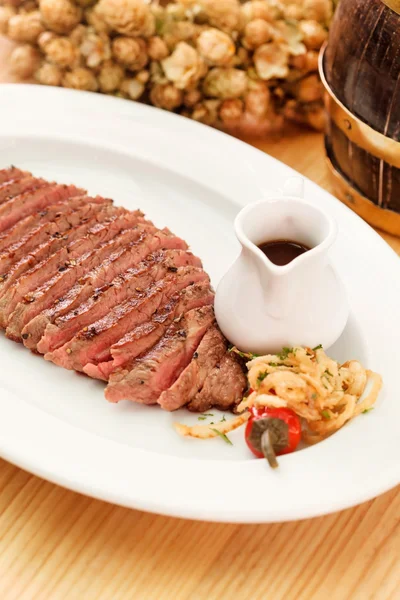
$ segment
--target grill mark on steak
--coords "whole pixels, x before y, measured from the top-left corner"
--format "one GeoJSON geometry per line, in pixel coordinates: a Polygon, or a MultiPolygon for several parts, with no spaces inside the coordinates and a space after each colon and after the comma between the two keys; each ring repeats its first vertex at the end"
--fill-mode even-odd
{"type": "Polygon", "coordinates": [[[23,330],[24,338],[24,344],[31,349],[36,349],[43,354],[55,348],[49,348],[48,339],[44,335],[47,325],[54,323],[57,318],[76,308],[94,294],[96,289],[109,284],[116,275],[136,265],[146,257],[159,248],[173,249],[186,247],[185,243],[179,238],[173,235],[167,230],[153,232],[141,225],[139,228],[128,230],[111,242],[109,248],[109,253],[99,265],[94,267],[82,277],[78,281],[58,302],[38,315],[27,324],[23,330]]]}
{"type": "MultiPolygon", "coordinates": [[[[7,277],[0,289],[0,327],[6,327],[9,317],[17,305],[25,296],[51,278],[57,271],[65,269],[65,263],[72,258],[70,254],[70,249],[81,245],[82,240],[86,239],[98,224],[104,224],[103,228],[108,226],[111,219],[117,219],[124,209],[117,209],[110,204],[99,208],[91,218],[84,216],[76,226],[69,229],[60,235],[52,236],[13,266],[7,274],[7,277]],[[42,261],[36,261],[40,257],[42,261]]],[[[73,213],[69,214],[72,219],[73,213]]]]}
{"type": "Polygon", "coordinates": [[[149,352],[126,367],[117,371],[110,376],[110,380],[105,392],[106,399],[112,402],[118,402],[124,399],[146,404],[155,404],[162,393],[171,386],[190,361],[204,335],[214,321],[214,313],[212,307],[209,306],[187,312],[178,323],[173,323],[162,338],[149,352]]]}
{"type": "Polygon", "coordinates": [[[158,342],[174,319],[179,318],[185,313],[195,308],[213,304],[214,295],[210,288],[208,280],[198,284],[191,285],[172,296],[169,302],[158,309],[150,320],[137,326],[111,347],[111,359],[96,365],[88,363],[82,370],[91,377],[107,381],[112,373],[122,366],[145,353],[158,342]]]}
{"type": "Polygon", "coordinates": [[[157,401],[164,410],[173,411],[179,409],[193,399],[201,389],[208,375],[219,362],[226,353],[227,347],[227,341],[217,327],[212,327],[206,332],[199,345],[191,361],[188,365],[182,372],[177,379],[167,390],[163,391],[157,401]]]}
{"type": "Polygon", "coordinates": [[[24,256],[29,253],[35,248],[53,237],[61,236],[72,228],[78,226],[85,219],[95,221],[94,217],[98,216],[97,220],[104,218],[115,210],[112,205],[106,205],[92,204],[88,202],[83,204],[75,210],[71,209],[67,212],[52,220],[39,224],[17,241],[11,244],[0,253],[0,273],[4,273],[24,256]]]}
{"type": "Polygon", "coordinates": [[[204,383],[202,390],[187,404],[187,408],[193,412],[204,412],[214,407],[221,410],[233,409],[242,399],[247,386],[247,380],[241,365],[235,355],[227,352],[219,363],[209,374],[204,383]]]}
{"type": "Polygon", "coordinates": [[[201,268],[201,261],[188,252],[186,243],[166,230],[160,231],[139,212],[111,208],[111,201],[99,197],[91,198],[76,187],[47,182],[17,168],[0,169],[0,323],[5,325],[10,315],[6,334],[17,341],[23,336],[28,347],[46,352],[45,358],[66,367],[81,370],[93,377],[110,378],[105,397],[114,403],[124,398],[150,404],[157,402],[166,410],[174,410],[186,404],[191,411],[234,408],[241,399],[246,386],[246,377],[240,359],[226,351],[227,342],[216,325],[212,306],[213,296],[208,277],[201,268]]]}
{"type": "Polygon", "coordinates": [[[0,252],[2,252],[8,247],[19,240],[29,232],[41,224],[53,221],[56,218],[72,210],[76,210],[85,205],[87,201],[93,204],[105,204],[112,203],[112,201],[103,199],[98,197],[74,197],[58,204],[51,205],[45,209],[28,216],[18,222],[12,227],[0,233],[0,252]]]}
{"type": "MultiPolygon", "coordinates": [[[[58,318],[53,325],[49,325],[46,331],[46,345],[49,351],[53,351],[67,342],[83,328],[104,317],[111,309],[120,304],[138,292],[144,291],[154,283],[167,275],[171,266],[175,271],[180,267],[193,265],[192,255],[180,250],[170,250],[156,253],[150,260],[146,260],[118,275],[109,283],[97,288],[92,296],[75,309],[58,318]]],[[[43,343],[38,350],[44,347],[43,343]]]]}
{"type": "MultiPolygon", "coordinates": [[[[104,259],[104,252],[99,251],[99,246],[114,238],[125,228],[139,227],[138,222],[142,220],[142,216],[134,213],[120,214],[116,213],[104,221],[91,226],[84,237],[80,236],[73,242],[37,265],[22,277],[19,285],[12,288],[9,292],[9,296],[13,295],[13,304],[8,300],[7,310],[3,308],[0,316],[9,315],[6,335],[15,341],[20,341],[23,328],[28,322],[42,311],[50,306],[76,283],[77,279],[83,276],[87,271],[104,259]],[[38,275],[44,283],[38,287],[38,275]],[[10,313],[14,307],[14,312],[10,313]]],[[[140,223],[140,227],[148,227],[153,228],[153,226],[140,223]]],[[[0,308],[2,308],[4,297],[0,301],[0,308]]]]}
{"type": "Polygon", "coordinates": [[[208,275],[201,269],[193,267],[181,267],[176,273],[172,273],[154,284],[146,291],[136,293],[134,297],[115,307],[104,317],[78,333],[72,340],[52,353],[45,354],[45,359],[50,360],[66,368],[82,371],[84,366],[90,362],[96,364],[110,358],[110,346],[118,340],[136,325],[149,319],[153,313],[173,295],[178,291],[193,283],[209,279],[208,275]]]}
{"type": "Polygon", "coordinates": [[[10,228],[17,222],[30,214],[34,213],[60,200],[83,194],[84,191],[72,185],[45,184],[47,185],[33,192],[29,192],[16,196],[0,205],[0,231],[10,228]]]}
{"type": "Polygon", "coordinates": [[[0,184],[2,184],[7,182],[11,180],[19,179],[23,177],[31,175],[31,173],[29,172],[23,171],[13,166],[11,166],[8,168],[0,170],[0,184]]]}
{"type": "Polygon", "coordinates": [[[20,178],[12,179],[0,185],[0,204],[1,204],[19,195],[29,191],[30,192],[50,184],[44,180],[36,178],[30,175],[25,177],[20,178]]]}

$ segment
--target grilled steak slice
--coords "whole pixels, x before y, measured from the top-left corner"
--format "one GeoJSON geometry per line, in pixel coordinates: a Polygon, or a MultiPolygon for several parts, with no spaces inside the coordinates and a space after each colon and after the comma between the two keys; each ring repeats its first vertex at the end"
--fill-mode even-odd
{"type": "MultiPolygon", "coordinates": [[[[64,270],[65,264],[71,259],[70,250],[81,246],[82,242],[99,224],[104,228],[109,226],[111,219],[117,220],[124,209],[116,208],[111,205],[107,205],[97,211],[90,219],[83,217],[76,227],[72,227],[64,232],[55,234],[37,248],[32,254],[28,254],[11,268],[7,275],[9,275],[0,290],[0,326],[5,327],[11,314],[19,302],[31,292],[55,275],[59,269],[64,270]],[[30,260],[33,255],[37,258],[38,253],[45,258],[30,269],[26,269],[22,275],[13,281],[11,280],[15,272],[30,264],[30,260]]],[[[69,219],[72,219],[72,212],[69,219]]]]}
{"type": "Polygon", "coordinates": [[[46,185],[50,185],[45,180],[36,178],[32,176],[28,175],[28,176],[20,178],[10,180],[0,185],[0,204],[16,196],[24,193],[30,191],[30,192],[45,186],[46,185]]]}
{"type": "Polygon", "coordinates": [[[155,311],[175,293],[191,284],[199,281],[208,280],[207,274],[201,269],[193,267],[180,267],[177,273],[172,273],[162,280],[152,285],[149,289],[142,292],[136,292],[133,297],[109,311],[106,316],[80,331],[73,339],[63,346],[51,353],[46,354],[45,358],[54,362],[66,368],[81,371],[88,362],[96,364],[110,358],[110,347],[131,329],[138,324],[147,321],[155,311]]]}
{"type": "Polygon", "coordinates": [[[26,172],[19,169],[13,166],[9,167],[10,168],[0,170],[0,184],[2,184],[11,180],[21,178],[25,176],[32,175],[28,172],[26,172]]]}
{"type": "Polygon", "coordinates": [[[26,192],[11,199],[0,205],[0,232],[11,227],[20,220],[27,216],[58,202],[75,196],[83,194],[83,190],[79,189],[72,185],[69,186],[65,185],[49,184],[33,192],[26,192]]]}
{"type": "MultiPolygon", "coordinates": [[[[24,344],[31,349],[38,349],[42,354],[55,349],[49,346],[49,340],[46,336],[41,339],[48,324],[54,323],[56,319],[68,313],[90,298],[95,292],[99,288],[110,283],[114,277],[128,269],[133,267],[146,257],[150,258],[150,254],[158,248],[182,248],[184,242],[172,234],[167,230],[154,232],[146,231],[142,226],[141,230],[129,230],[124,234],[124,238],[118,246],[118,238],[115,238],[115,243],[110,245],[109,253],[101,263],[86,274],[55,304],[38,315],[27,324],[23,331],[24,337],[24,344]]],[[[193,257],[193,261],[198,260],[196,266],[201,266],[200,260],[193,257]]]]}
{"type": "Polygon", "coordinates": [[[213,326],[205,334],[193,356],[192,360],[179,376],[177,380],[166,390],[164,390],[157,401],[164,410],[173,411],[183,406],[193,399],[202,387],[207,377],[216,365],[221,361],[227,350],[227,341],[217,327],[213,326]]]}
{"type": "Polygon", "coordinates": [[[93,224],[97,221],[105,220],[116,209],[110,204],[102,207],[97,204],[88,203],[84,204],[79,208],[60,215],[60,216],[52,221],[45,222],[40,224],[31,230],[24,236],[3,250],[0,254],[0,273],[5,273],[13,265],[35,248],[48,240],[52,237],[56,237],[63,234],[72,228],[91,220],[93,224]]]}
{"type": "Polygon", "coordinates": [[[19,240],[29,232],[43,223],[50,222],[64,214],[73,210],[77,210],[89,202],[92,204],[109,204],[113,201],[97,197],[75,197],[58,204],[51,205],[42,211],[37,212],[24,218],[13,226],[0,234],[0,252],[3,252],[6,248],[19,240]]]}
{"type": "Polygon", "coordinates": [[[196,412],[205,412],[213,407],[222,410],[226,410],[234,408],[242,399],[247,386],[247,380],[242,368],[236,356],[231,353],[226,353],[220,361],[209,374],[204,383],[202,390],[187,404],[187,408],[191,411],[196,412]]]}
{"type": "Polygon", "coordinates": [[[207,306],[187,312],[179,322],[172,324],[158,343],[148,353],[112,374],[108,385],[105,391],[106,398],[111,402],[117,402],[124,399],[146,404],[155,404],[163,391],[169,388],[188,364],[207,330],[215,322],[213,307],[207,306]]]}
{"type": "MultiPolygon", "coordinates": [[[[78,227],[70,230],[62,236],[53,237],[46,242],[40,245],[14,265],[11,268],[8,272],[0,276],[0,299],[3,298],[10,288],[16,284],[23,274],[32,275],[30,281],[32,286],[29,290],[34,289],[51,277],[54,264],[55,262],[59,268],[68,258],[65,248],[66,244],[74,242],[86,236],[94,221],[87,221],[78,227]],[[38,271],[40,268],[40,280],[38,280],[38,271]]],[[[124,214],[124,209],[116,208],[117,212],[122,211],[124,214]]],[[[0,324],[2,317],[0,308],[0,324]]],[[[0,307],[4,304],[0,301],[0,307]]]]}
{"type": "MultiPolygon", "coordinates": [[[[104,259],[104,253],[99,246],[112,239],[126,227],[133,226],[138,218],[133,212],[121,215],[116,215],[107,220],[92,227],[82,239],[78,239],[39,264],[23,276],[18,285],[14,285],[7,294],[9,296],[13,295],[13,299],[8,301],[7,309],[2,307],[6,297],[1,298],[0,305],[2,311],[0,318],[4,320],[4,315],[9,315],[8,326],[5,334],[16,341],[22,340],[22,330],[27,323],[42,311],[53,305],[56,299],[62,297],[87,271],[104,259]],[[42,285],[38,286],[38,277],[45,281],[42,285]],[[14,312],[10,314],[14,307],[14,312]]],[[[143,224],[142,227],[152,227],[143,224]]]]}
{"type": "Polygon", "coordinates": [[[191,285],[174,295],[167,304],[163,306],[154,314],[150,320],[139,325],[111,347],[111,359],[96,365],[88,363],[83,370],[89,376],[107,381],[112,373],[122,366],[148,351],[160,340],[173,320],[190,310],[213,304],[214,295],[210,288],[208,280],[198,284],[191,285]]]}
{"type": "Polygon", "coordinates": [[[109,283],[97,289],[92,296],[78,307],[65,315],[58,318],[54,324],[47,327],[44,343],[40,347],[46,346],[50,352],[63,345],[82,329],[105,316],[110,309],[125,301],[139,291],[145,290],[155,282],[163,278],[169,273],[170,269],[177,270],[177,268],[192,265],[194,256],[181,250],[168,250],[157,253],[149,260],[143,261],[136,266],[118,275],[109,283]]]}

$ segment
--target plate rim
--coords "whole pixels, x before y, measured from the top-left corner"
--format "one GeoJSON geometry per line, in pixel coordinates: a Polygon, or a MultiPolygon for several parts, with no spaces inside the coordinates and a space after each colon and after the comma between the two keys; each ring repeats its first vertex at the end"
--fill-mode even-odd
{"type": "MultiPolygon", "coordinates": [[[[152,503],[148,499],[130,498],[96,487],[93,482],[86,486],[78,481],[70,474],[61,475],[51,466],[44,467],[45,462],[40,462],[40,451],[34,460],[34,448],[27,459],[0,425],[0,455],[11,462],[53,482],[78,492],[126,506],[172,516],[202,520],[253,523],[292,520],[307,518],[340,510],[367,500],[397,485],[400,480],[400,469],[384,478],[386,483],[381,482],[355,498],[334,502],[329,506],[322,506],[318,509],[312,504],[309,510],[304,506],[299,510],[258,512],[247,509],[243,511],[233,511],[217,504],[214,509],[199,511],[199,507],[192,509],[186,505],[171,505],[152,503]]],[[[53,89],[39,86],[22,84],[1,84],[0,89],[7,88],[12,90],[11,95],[28,93],[47,96],[61,96],[80,101],[83,95],[88,103],[96,102],[98,106],[92,108],[92,112],[100,113],[107,103],[111,106],[124,105],[124,111],[140,118],[140,114],[146,113],[156,120],[165,122],[192,135],[192,132],[215,141],[216,146],[222,144],[238,149],[238,154],[246,153],[250,156],[262,156],[266,164],[279,164],[282,168],[282,163],[241,141],[203,125],[153,107],[109,97],[59,88],[53,89]]],[[[306,182],[326,198],[330,198],[341,207],[341,211],[360,228],[369,237],[373,231],[374,247],[376,243],[380,249],[400,272],[400,263],[396,263],[397,255],[378,234],[348,208],[305,177],[306,182]]],[[[252,481],[259,476],[259,469],[253,464],[249,469],[249,476],[252,481]]],[[[99,438],[102,444],[115,443],[85,431],[83,436],[99,438]]],[[[234,465],[223,463],[229,473],[233,474],[232,466],[238,464],[232,461],[234,465]]],[[[68,429],[75,427],[51,416],[68,429]]],[[[285,165],[285,170],[288,174],[297,172],[285,165]]],[[[147,452],[131,448],[136,453],[147,452]]],[[[290,458],[285,462],[285,466],[290,463],[290,458]]],[[[104,109],[104,119],[108,110],[104,109]]],[[[204,473],[204,468],[198,469],[204,473]]],[[[49,437],[54,440],[54,436],[49,437]]]]}

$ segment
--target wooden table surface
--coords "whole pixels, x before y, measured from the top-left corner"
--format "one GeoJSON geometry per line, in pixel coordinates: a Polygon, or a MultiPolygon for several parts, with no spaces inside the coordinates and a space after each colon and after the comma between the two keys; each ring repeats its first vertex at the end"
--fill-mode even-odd
{"type": "MultiPolygon", "coordinates": [[[[290,523],[257,526],[200,523],[158,516],[118,507],[71,492],[40,479],[0,459],[0,600],[39,600],[52,599],[117,600],[122,599],[153,600],[284,600],[400,599],[400,491],[396,489],[360,506],[321,518],[290,523]]],[[[289,136],[281,140],[249,142],[288,164],[329,190],[321,134],[294,130],[289,136]]],[[[13,80],[7,68],[8,43],[0,39],[0,82],[13,80]]],[[[400,239],[384,236],[394,249],[400,254],[400,239]]]]}

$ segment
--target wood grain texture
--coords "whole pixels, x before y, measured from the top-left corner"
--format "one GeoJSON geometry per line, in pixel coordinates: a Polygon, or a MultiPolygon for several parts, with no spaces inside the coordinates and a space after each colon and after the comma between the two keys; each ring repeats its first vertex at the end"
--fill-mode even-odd
{"type": "MultiPolygon", "coordinates": [[[[358,507],[325,517],[292,523],[257,526],[207,524],[163,517],[117,507],[79,495],[44,481],[0,459],[0,600],[247,600],[400,600],[400,491],[396,489],[358,507]]],[[[285,162],[329,190],[321,136],[315,133],[293,130],[286,138],[267,141],[247,141],[285,162]]],[[[0,81],[10,81],[6,59],[9,45],[0,41],[0,81]]],[[[400,239],[385,235],[385,239],[400,254],[400,239]]]]}

